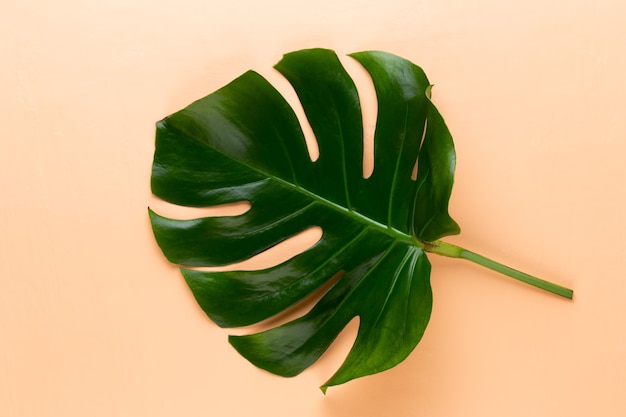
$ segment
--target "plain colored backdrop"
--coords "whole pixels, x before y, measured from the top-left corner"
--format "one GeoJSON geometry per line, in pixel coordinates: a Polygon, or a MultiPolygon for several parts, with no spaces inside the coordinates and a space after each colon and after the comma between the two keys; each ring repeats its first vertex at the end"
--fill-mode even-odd
{"type": "MultiPolygon", "coordinates": [[[[350,0],[295,1],[119,0],[2,0],[0,10],[0,415],[10,417],[94,416],[423,417],[519,417],[587,416],[620,417],[626,415],[626,162],[626,3],[619,0],[576,1],[512,0],[388,1],[350,0]],[[348,350],[357,328],[353,323],[317,364],[296,378],[283,379],[258,370],[241,358],[227,343],[227,333],[209,321],[196,304],[176,268],[165,261],[151,234],[146,207],[174,211],[150,195],[149,182],[156,121],[218,88],[248,69],[255,69],[287,90],[272,68],[284,52],[311,47],[328,47],[342,54],[374,48],[396,53],[422,66],[434,84],[433,98],[455,137],[458,164],[450,211],[464,232],[447,240],[576,290],[572,302],[542,292],[460,260],[432,257],[434,306],[431,322],[421,343],[404,363],[390,371],[333,388],[324,397],[317,387],[331,375],[348,350]]],[[[261,260],[269,263],[287,254],[280,249],[261,260]]],[[[367,79],[359,84],[367,92],[367,79]]]]}

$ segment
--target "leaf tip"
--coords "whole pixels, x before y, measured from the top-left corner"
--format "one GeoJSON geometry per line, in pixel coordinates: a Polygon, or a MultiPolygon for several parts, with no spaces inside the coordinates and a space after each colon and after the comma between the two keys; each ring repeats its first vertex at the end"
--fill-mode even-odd
{"type": "Polygon", "coordinates": [[[148,206],[147,208],[148,212],[149,220],[150,218],[151,223],[153,223],[156,218],[160,217],[152,208],[148,206]]]}

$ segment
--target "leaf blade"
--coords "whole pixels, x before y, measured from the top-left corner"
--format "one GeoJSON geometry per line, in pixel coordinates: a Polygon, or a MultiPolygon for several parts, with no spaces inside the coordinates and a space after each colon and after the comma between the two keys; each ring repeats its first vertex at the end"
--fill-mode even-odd
{"type": "Polygon", "coordinates": [[[430,267],[419,238],[450,232],[453,220],[445,216],[452,182],[454,150],[445,125],[424,134],[425,121],[433,114],[427,94],[429,82],[420,68],[401,58],[383,52],[364,52],[352,55],[371,75],[380,105],[376,131],[375,170],[369,179],[362,178],[362,127],[360,108],[354,84],[332,51],[316,49],[289,54],[276,66],[294,86],[320,144],[320,158],[314,162],[308,157],[304,138],[292,109],[274,88],[259,74],[249,71],[222,88],[159,122],[152,176],[153,194],[176,204],[199,207],[242,201],[250,201],[250,209],[242,215],[185,220],[167,219],[150,210],[151,223],[158,244],[170,262],[188,267],[225,265],[247,259],[314,225],[323,228],[322,238],[316,245],[280,265],[261,271],[203,272],[187,268],[180,269],[194,296],[208,316],[222,327],[239,327],[264,320],[301,301],[339,273],[343,274],[308,313],[286,324],[252,335],[230,337],[231,344],[245,357],[259,367],[284,376],[294,376],[308,367],[323,353],[351,319],[360,317],[359,335],[345,362],[325,387],[388,369],[403,360],[421,339],[430,315],[432,300],[429,281],[430,267]],[[425,158],[423,175],[416,181],[410,178],[416,159],[425,158]],[[442,182],[428,180],[430,174],[440,172],[450,176],[442,182]],[[431,204],[422,205],[421,197],[436,196],[431,204]]]}

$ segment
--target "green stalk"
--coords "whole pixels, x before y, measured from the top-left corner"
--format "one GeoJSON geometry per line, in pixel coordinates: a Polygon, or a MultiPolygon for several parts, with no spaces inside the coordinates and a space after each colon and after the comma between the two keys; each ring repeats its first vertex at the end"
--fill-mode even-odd
{"type": "Polygon", "coordinates": [[[422,242],[425,251],[449,257],[465,259],[528,284],[568,299],[573,299],[573,290],[558,285],[514,269],[475,253],[458,246],[439,241],[433,242],[422,242]]]}

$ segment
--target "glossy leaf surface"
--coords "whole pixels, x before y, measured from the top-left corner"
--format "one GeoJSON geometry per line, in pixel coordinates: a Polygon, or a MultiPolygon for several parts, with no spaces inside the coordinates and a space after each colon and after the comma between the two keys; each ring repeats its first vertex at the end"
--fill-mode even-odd
{"type": "Polygon", "coordinates": [[[460,230],[447,213],[456,161],[452,139],[442,118],[430,100],[430,85],[423,71],[407,60],[382,52],[362,52],[351,55],[372,77],[379,106],[374,142],[374,169],[370,178],[362,178],[363,132],[361,109],[356,87],[332,50],[312,49],[287,54],[275,67],[294,87],[318,142],[319,158],[311,162],[299,122],[286,100],[260,74],[250,71],[218,90],[158,123],[152,178],[152,193],[169,202],[184,206],[203,207],[248,200],[252,206],[244,215],[180,220],[165,218],[152,211],[149,215],[158,244],[171,262],[181,265],[182,272],[198,303],[213,321],[223,327],[245,326],[265,320],[300,302],[340,274],[309,312],[291,322],[254,334],[230,337],[231,344],[252,363],[277,375],[295,376],[317,360],[352,318],[359,317],[359,331],[352,349],[338,371],[324,384],[323,388],[393,367],[406,358],[421,339],[431,312],[430,266],[423,245],[460,230]],[[201,272],[191,267],[225,265],[245,260],[315,225],[323,230],[322,237],[313,247],[277,266],[257,271],[201,272]],[[417,179],[411,178],[417,160],[417,179]]]}

